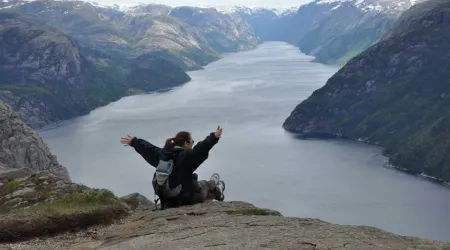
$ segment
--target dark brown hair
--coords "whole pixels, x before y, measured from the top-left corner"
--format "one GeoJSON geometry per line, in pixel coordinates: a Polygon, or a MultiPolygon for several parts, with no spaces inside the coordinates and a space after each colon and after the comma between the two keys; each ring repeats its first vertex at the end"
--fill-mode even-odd
{"type": "Polygon", "coordinates": [[[166,141],[163,149],[168,150],[168,149],[172,149],[176,146],[183,147],[185,143],[190,142],[191,140],[191,135],[190,133],[185,131],[180,131],[182,132],[177,133],[175,137],[171,138],[168,138],[166,141]]]}

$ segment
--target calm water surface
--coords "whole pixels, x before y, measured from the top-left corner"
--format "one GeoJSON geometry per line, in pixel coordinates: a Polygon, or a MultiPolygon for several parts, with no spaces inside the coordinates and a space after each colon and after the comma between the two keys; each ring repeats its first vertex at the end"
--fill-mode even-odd
{"type": "Polygon", "coordinates": [[[383,168],[386,160],[380,153],[379,148],[357,143],[344,141],[298,140],[281,128],[281,124],[297,104],[323,85],[339,68],[309,62],[312,58],[300,53],[295,47],[282,43],[267,43],[252,51],[230,54],[223,59],[207,66],[204,70],[191,72],[192,81],[170,92],[128,97],[94,111],[89,115],[62,123],[59,127],[40,132],[61,163],[68,168],[73,180],[90,186],[108,188],[120,196],[133,192],[140,192],[153,200],[151,177],[154,171],[133,149],[123,147],[119,142],[121,136],[129,134],[147,139],[157,145],[162,146],[165,138],[173,135],[180,130],[192,131],[195,141],[201,140],[219,124],[225,128],[223,138],[210,153],[210,157],[198,171],[200,178],[209,178],[212,173],[218,172],[227,183],[226,200],[244,200],[259,206],[278,210],[287,216],[313,217],[335,223],[375,226],[398,234],[450,241],[450,189],[394,170],[383,168]]]}

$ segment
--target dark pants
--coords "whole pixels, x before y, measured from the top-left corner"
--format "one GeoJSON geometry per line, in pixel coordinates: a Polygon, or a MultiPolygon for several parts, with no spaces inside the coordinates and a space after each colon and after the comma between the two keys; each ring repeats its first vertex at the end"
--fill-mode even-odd
{"type": "Polygon", "coordinates": [[[206,201],[214,200],[217,196],[217,192],[219,192],[214,182],[215,181],[209,181],[203,180],[199,182],[198,183],[198,188],[194,195],[192,199],[193,199],[194,204],[198,203],[202,203],[206,201]]]}
{"type": "Polygon", "coordinates": [[[167,202],[167,207],[175,207],[187,205],[192,205],[209,201],[216,199],[219,195],[220,190],[215,185],[214,181],[208,181],[204,180],[200,181],[197,181],[197,175],[193,173],[192,180],[192,185],[185,185],[184,189],[178,198],[167,202]]]}

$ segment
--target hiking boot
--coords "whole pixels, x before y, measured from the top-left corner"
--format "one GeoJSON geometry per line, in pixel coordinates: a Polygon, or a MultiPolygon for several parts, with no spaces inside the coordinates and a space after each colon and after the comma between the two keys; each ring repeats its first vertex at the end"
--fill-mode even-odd
{"type": "Polygon", "coordinates": [[[215,199],[219,201],[223,201],[225,198],[224,194],[223,193],[219,187],[216,187],[216,191],[215,189],[216,192],[215,199]]]}
{"type": "Polygon", "coordinates": [[[215,173],[211,176],[210,181],[213,181],[215,184],[216,186],[220,180],[220,175],[216,173],[215,173]]]}
{"type": "Polygon", "coordinates": [[[220,175],[216,173],[212,175],[210,179],[210,183],[212,183],[215,187],[215,199],[219,201],[223,201],[225,197],[223,193],[225,189],[225,182],[221,180],[220,179],[220,175]]]}
{"type": "Polygon", "coordinates": [[[219,187],[222,193],[223,192],[225,191],[225,182],[223,180],[219,180],[217,184],[217,187],[219,187]]]}

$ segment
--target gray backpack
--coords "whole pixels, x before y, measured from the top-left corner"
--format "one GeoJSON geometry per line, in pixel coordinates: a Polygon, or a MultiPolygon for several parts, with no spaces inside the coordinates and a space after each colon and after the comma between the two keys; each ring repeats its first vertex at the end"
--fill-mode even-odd
{"type": "Polygon", "coordinates": [[[163,158],[160,160],[153,177],[152,183],[155,193],[160,199],[155,199],[155,206],[157,206],[158,200],[161,202],[161,209],[165,209],[166,204],[168,200],[170,200],[178,198],[181,192],[182,188],[181,184],[172,189],[170,187],[169,182],[169,178],[172,172],[174,167],[174,163],[173,159],[163,158]]]}

